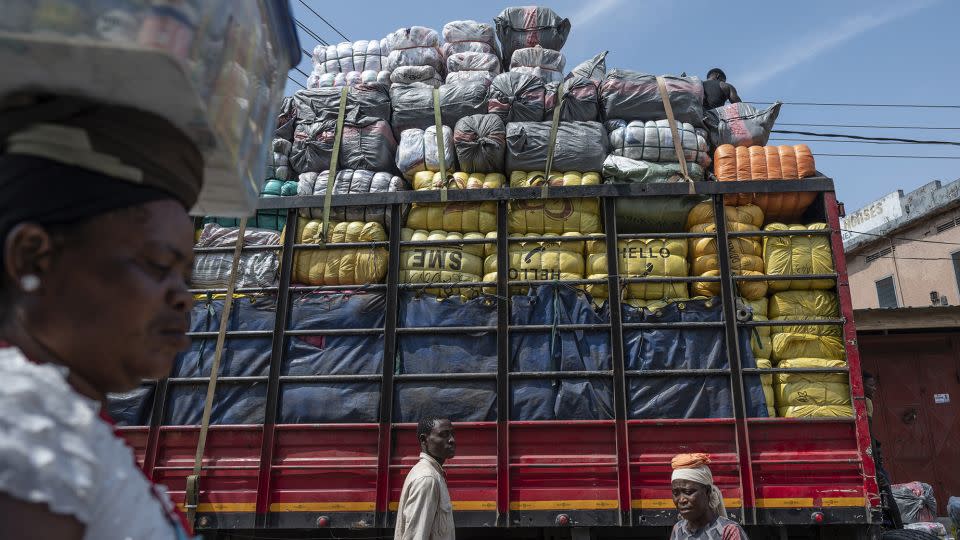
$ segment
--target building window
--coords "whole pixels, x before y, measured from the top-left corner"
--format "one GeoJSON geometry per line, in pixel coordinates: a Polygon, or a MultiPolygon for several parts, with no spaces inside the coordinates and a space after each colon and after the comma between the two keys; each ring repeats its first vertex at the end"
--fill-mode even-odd
{"type": "MultiPolygon", "coordinates": [[[[886,277],[886,278],[876,281],[876,285],[879,307],[884,308],[894,308],[898,307],[898,303],[893,280],[893,277],[886,277]]],[[[955,254],[955,264],[957,260],[959,254],[955,254]]]]}
{"type": "Polygon", "coordinates": [[[955,273],[956,280],[959,288],[960,288],[960,250],[951,254],[953,262],[955,273]]]}

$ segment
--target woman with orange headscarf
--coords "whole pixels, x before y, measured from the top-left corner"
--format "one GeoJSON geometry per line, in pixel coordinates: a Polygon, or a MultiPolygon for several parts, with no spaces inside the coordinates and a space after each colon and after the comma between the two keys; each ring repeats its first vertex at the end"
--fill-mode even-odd
{"type": "Polygon", "coordinates": [[[714,483],[712,473],[708,465],[710,461],[708,454],[697,453],[695,454],[681,454],[674,457],[671,463],[673,470],[671,482],[673,501],[680,514],[680,520],[673,529],[669,540],[748,540],[747,535],[739,524],[728,518],[721,491],[714,483]]]}

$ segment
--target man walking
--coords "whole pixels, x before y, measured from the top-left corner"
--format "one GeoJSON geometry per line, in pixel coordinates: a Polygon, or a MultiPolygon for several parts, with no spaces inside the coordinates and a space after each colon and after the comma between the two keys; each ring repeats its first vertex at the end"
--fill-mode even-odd
{"type": "Polygon", "coordinates": [[[454,457],[456,446],[452,424],[448,419],[430,417],[419,420],[417,432],[421,450],[419,462],[413,467],[406,477],[400,496],[394,540],[454,540],[455,533],[451,502],[447,488],[443,465],[446,460],[454,457]]]}

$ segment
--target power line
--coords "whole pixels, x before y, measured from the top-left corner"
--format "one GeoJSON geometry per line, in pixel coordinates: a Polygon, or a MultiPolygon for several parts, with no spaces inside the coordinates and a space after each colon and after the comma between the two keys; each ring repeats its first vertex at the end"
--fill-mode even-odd
{"type": "Polygon", "coordinates": [[[303,0],[299,0],[302,5],[303,5],[315,15],[319,18],[328,26],[332,29],[338,34],[346,41],[352,41],[338,29],[311,7],[303,0]]]}
{"type": "Polygon", "coordinates": [[[295,24],[305,32],[312,38],[320,44],[326,46],[330,45],[311,29],[306,25],[299,20],[300,19],[295,19],[295,24]]]}
{"type": "Polygon", "coordinates": [[[775,137],[768,140],[771,141],[816,143],[841,143],[864,144],[893,145],[912,145],[917,143],[894,142],[874,141],[841,140],[810,139],[800,138],[785,138],[775,137]]]}
{"type": "Polygon", "coordinates": [[[293,68],[304,76],[308,78],[309,78],[310,75],[301,70],[299,67],[296,66],[293,68]]]}
{"type": "Polygon", "coordinates": [[[906,155],[889,155],[867,154],[847,154],[825,153],[816,153],[817,157],[823,156],[838,157],[852,157],[875,158],[890,158],[913,159],[960,159],[960,156],[928,156],[906,155]]]}
{"type": "Polygon", "coordinates": [[[960,146],[960,142],[952,141],[928,140],[923,140],[888,137],[871,137],[848,134],[840,134],[802,131],[780,130],[771,130],[772,133],[790,134],[819,137],[852,139],[866,141],[888,141],[908,143],[921,144],[943,145],[960,146]]]}
{"type": "MultiPolygon", "coordinates": [[[[898,108],[922,108],[945,109],[960,109],[960,105],[946,104],[926,105],[928,104],[882,104],[874,103],[870,104],[862,103],[832,103],[810,102],[779,102],[785,105],[806,106],[820,106],[843,107],[875,107],[898,108]]],[[[777,102],[770,101],[748,101],[744,103],[763,105],[771,105],[777,102]]]]}
{"type": "Polygon", "coordinates": [[[852,128],[887,129],[902,129],[925,130],[960,130],[960,127],[936,127],[914,126],[875,125],[851,124],[818,124],[796,123],[786,123],[778,122],[777,125],[784,126],[813,127],[829,127],[852,128]]]}
{"type": "Polygon", "coordinates": [[[291,80],[302,88],[306,90],[307,88],[306,86],[290,76],[291,75],[287,75],[289,80],[291,80]]]}
{"type": "Polygon", "coordinates": [[[947,245],[960,245],[960,243],[954,242],[941,241],[918,239],[885,235],[881,234],[864,232],[849,230],[841,228],[840,231],[855,234],[870,236],[878,238],[882,238],[914,242],[947,245]]]}

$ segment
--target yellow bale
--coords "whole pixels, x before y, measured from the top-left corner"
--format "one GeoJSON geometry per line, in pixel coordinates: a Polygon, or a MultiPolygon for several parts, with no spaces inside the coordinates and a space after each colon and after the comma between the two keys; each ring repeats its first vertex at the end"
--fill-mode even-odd
{"type": "MultiPolygon", "coordinates": [[[[753,354],[758,359],[769,359],[772,354],[772,348],[771,327],[767,326],[757,326],[752,328],[750,343],[753,354]]],[[[767,321],[768,303],[768,299],[764,297],[756,300],[746,301],[746,304],[752,308],[753,312],[753,320],[758,321],[767,321]]]]}
{"type": "MultiPolygon", "coordinates": [[[[762,255],[762,245],[759,238],[729,238],[730,267],[733,275],[763,276],[764,266],[762,255]]],[[[695,276],[716,277],[720,275],[716,238],[691,238],[689,244],[691,275],[695,276]]],[[[724,206],[728,232],[759,232],[759,226],[755,223],[763,223],[763,212],[756,205],[724,206]]],[[[690,212],[687,223],[688,232],[716,234],[716,228],[712,203],[701,203],[690,212]]],[[[738,294],[746,299],[753,300],[764,298],[767,292],[767,281],[744,281],[737,284],[738,294]]],[[[719,282],[693,282],[691,286],[691,295],[716,296],[720,294],[721,286],[719,282]]]]}
{"type": "MultiPolygon", "coordinates": [[[[510,280],[579,280],[584,278],[585,265],[584,258],[584,242],[519,241],[510,243],[508,248],[509,258],[508,276],[510,280]]],[[[485,281],[496,281],[498,258],[495,251],[495,246],[490,244],[484,263],[485,281]]],[[[577,233],[566,233],[562,235],[546,234],[509,235],[513,238],[544,236],[559,237],[582,237],[577,233]]],[[[519,294],[526,290],[526,285],[511,287],[511,293],[519,294]]],[[[486,237],[496,239],[496,233],[489,233],[486,237]]]]}
{"type": "MultiPolygon", "coordinates": [[[[774,387],[775,399],[778,411],[783,416],[793,415],[816,416],[842,416],[840,413],[850,408],[852,403],[847,373],[779,373],[774,376],[774,387]]],[[[846,362],[839,360],[832,360],[817,358],[793,358],[779,362],[778,367],[787,369],[810,368],[846,368],[846,362]]]]}
{"type": "MultiPolygon", "coordinates": [[[[323,249],[301,250],[295,252],[291,277],[293,282],[319,286],[332,285],[360,285],[382,282],[386,274],[388,257],[386,247],[336,248],[334,244],[343,243],[387,241],[387,235],[382,225],[374,222],[330,222],[326,236],[327,247],[323,249]]],[[[297,243],[306,244],[321,244],[322,221],[298,217],[297,243]]]]}
{"type": "MultiPolygon", "coordinates": [[[[765,264],[765,270],[768,275],[787,276],[801,274],[826,274],[835,272],[830,244],[829,236],[818,235],[816,236],[787,236],[765,237],[763,253],[765,264]]],[[[835,281],[829,278],[821,280],[796,280],[770,281],[769,288],[773,291],[800,290],[815,290],[834,289],[835,281]]],[[[795,231],[822,230],[827,228],[826,223],[815,223],[808,225],[787,225],[780,223],[773,223],[765,226],[764,231],[795,231]]]]}
{"type": "MultiPolygon", "coordinates": [[[[477,232],[485,234],[496,230],[496,212],[497,204],[494,200],[476,203],[466,202],[432,203],[416,203],[412,205],[407,217],[406,227],[410,229],[431,231],[440,230],[451,232],[477,232]]],[[[504,175],[497,173],[469,173],[461,172],[453,173],[449,181],[444,182],[440,174],[423,170],[414,176],[414,190],[439,190],[445,183],[448,190],[471,189],[491,189],[503,187],[505,180],[504,175]]]]}
{"type": "MultiPolygon", "coordinates": [[[[508,218],[510,234],[562,234],[571,232],[583,234],[602,232],[599,200],[595,198],[550,198],[518,200],[512,202],[508,218]]],[[[598,173],[565,172],[567,173],[551,173],[549,180],[550,186],[567,186],[596,185],[600,183],[600,177],[598,173]]],[[[544,172],[530,172],[514,171],[510,178],[510,187],[533,187],[542,186],[544,182],[544,172]]]]}
{"type": "MultiPolygon", "coordinates": [[[[769,375],[761,375],[760,377],[765,399],[767,411],[769,417],[777,417],[773,382],[773,374],[769,375]]],[[[763,358],[756,358],[757,367],[760,369],[770,369],[773,367],[769,359],[763,358]]]]}
{"type": "MultiPolygon", "coordinates": [[[[772,360],[776,362],[792,358],[804,357],[843,360],[845,356],[841,325],[807,325],[799,324],[771,327],[772,345],[772,360]]],[[[839,304],[836,294],[830,291],[811,290],[813,291],[786,291],[773,294],[770,298],[768,313],[771,320],[804,320],[834,318],[839,317],[839,304]]]]}
{"type": "MultiPolygon", "coordinates": [[[[438,283],[483,282],[483,260],[485,249],[484,244],[447,244],[431,246],[405,246],[401,248],[399,279],[400,283],[423,284],[425,292],[439,296],[460,295],[473,298],[479,291],[477,287],[432,288],[427,285],[438,283]]],[[[477,239],[483,239],[484,235],[477,233],[462,233],[456,232],[415,230],[406,228],[401,231],[401,241],[427,241],[477,239]]]]}
{"type": "MultiPolygon", "coordinates": [[[[657,239],[618,240],[618,269],[620,276],[625,278],[644,277],[688,277],[687,244],[683,239],[657,239]]],[[[626,286],[624,299],[659,300],[685,298],[689,297],[687,283],[631,283],[626,286]]],[[[605,240],[593,240],[586,243],[586,279],[606,279],[608,274],[605,240]]],[[[608,290],[607,285],[589,285],[588,292],[596,299],[608,298],[608,290]]]]}
{"type": "MultiPolygon", "coordinates": [[[[758,206],[751,204],[738,206],[724,206],[724,212],[728,223],[734,222],[752,225],[759,228],[763,224],[764,216],[762,209],[758,206]]],[[[695,206],[688,215],[686,228],[689,229],[698,224],[715,223],[714,208],[712,201],[706,201],[695,206]]]]}

